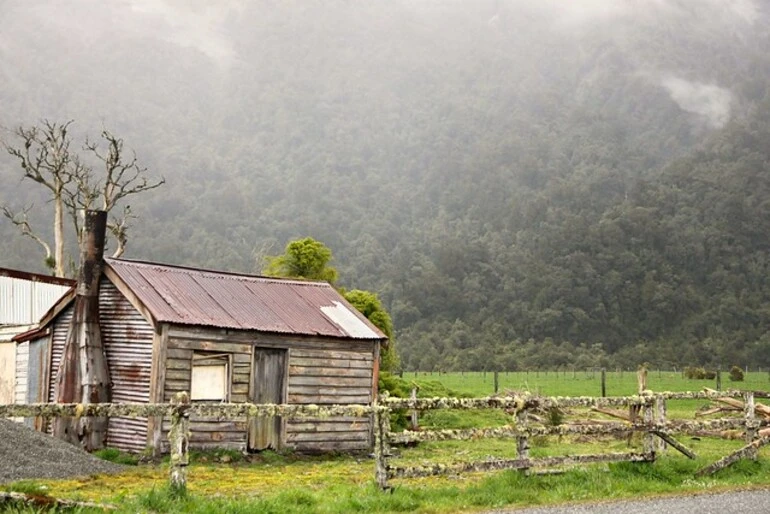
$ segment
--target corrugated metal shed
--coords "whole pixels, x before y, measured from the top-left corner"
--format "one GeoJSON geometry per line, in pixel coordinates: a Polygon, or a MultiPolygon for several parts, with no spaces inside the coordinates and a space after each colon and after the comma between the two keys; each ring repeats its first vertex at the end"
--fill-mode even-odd
{"type": "Polygon", "coordinates": [[[158,322],[260,331],[285,334],[314,335],[370,340],[385,339],[384,335],[350,304],[328,283],[268,278],[188,268],[136,261],[106,259],[107,265],[132,292],[158,322]]]}
{"type": "Polygon", "coordinates": [[[74,286],[75,282],[71,280],[0,268],[0,325],[28,325],[36,323],[56,301],[60,299],[65,292],[74,286]]]}

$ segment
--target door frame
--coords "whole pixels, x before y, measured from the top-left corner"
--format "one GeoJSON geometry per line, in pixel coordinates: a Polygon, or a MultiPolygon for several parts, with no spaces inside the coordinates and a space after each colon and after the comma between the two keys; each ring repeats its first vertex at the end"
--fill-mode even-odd
{"type": "MultiPolygon", "coordinates": [[[[248,398],[251,403],[257,403],[256,395],[257,389],[255,381],[257,377],[257,355],[260,351],[264,351],[274,353],[279,353],[283,355],[283,373],[282,382],[278,388],[281,398],[279,403],[288,404],[288,393],[290,348],[272,347],[264,347],[255,345],[252,350],[252,359],[250,371],[249,390],[249,394],[248,398]]],[[[252,427],[259,421],[255,418],[249,419],[247,424],[248,428],[246,446],[247,451],[261,451],[270,448],[277,450],[286,447],[286,420],[283,416],[278,416],[279,429],[278,430],[278,440],[273,442],[277,447],[273,448],[269,445],[265,448],[257,449],[252,446],[252,427]]]]}

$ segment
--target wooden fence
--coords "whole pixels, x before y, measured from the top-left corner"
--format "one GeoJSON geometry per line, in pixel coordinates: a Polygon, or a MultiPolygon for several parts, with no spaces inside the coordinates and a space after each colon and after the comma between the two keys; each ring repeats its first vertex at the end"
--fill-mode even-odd
{"type": "Polygon", "coordinates": [[[602,462],[652,462],[666,443],[690,458],[695,458],[695,453],[676,439],[673,434],[698,430],[719,430],[741,428],[746,429],[746,445],[713,464],[698,471],[698,475],[712,473],[744,458],[757,458],[757,450],[770,442],[770,436],[759,437],[759,429],[770,424],[767,420],[755,418],[754,396],[770,397],[767,393],[728,391],[722,392],[649,393],[627,397],[596,398],[592,397],[539,397],[526,395],[464,399],[452,398],[412,399],[383,398],[375,405],[311,405],[191,404],[186,394],[181,392],[170,404],[56,404],[0,405],[0,417],[73,417],[106,416],[141,417],[158,416],[171,418],[170,443],[170,484],[173,489],[185,489],[187,480],[189,424],[190,415],[213,418],[249,417],[320,418],[336,416],[373,417],[375,480],[380,488],[388,489],[390,479],[429,476],[476,471],[515,469],[526,471],[535,468],[602,462]],[[467,440],[487,437],[512,439],[516,441],[517,458],[419,466],[398,466],[391,452],[391,445],[430,441],[467,440]],[[515,424],[494,428],[390,432],[390,414],[403,409],[421,411],[440,409],[503,409],[517,419],[515,424]],[[586,435],[613,435],[639,432],[643,434],[642,451],[532,458],[529,451],[532,438],[538,436],[581,434],[586,435]],[[632,423],[612,423],[550,426],[530,423],[528,414],[534,410],[577,407],[589,408],[626,407],[634,414],[632,423]],[[742,398],[744,402],[744,416],[701,421],[666,419],[666,400],[725,398],[723,397],[742,398]]]}

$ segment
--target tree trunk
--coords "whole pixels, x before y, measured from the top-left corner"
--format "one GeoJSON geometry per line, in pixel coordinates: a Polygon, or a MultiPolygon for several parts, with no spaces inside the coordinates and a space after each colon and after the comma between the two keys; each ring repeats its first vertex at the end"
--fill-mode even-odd
{"type": "Polygon", "coordinates": [[[57,277],[65,277],[64,248],[64,209],[61,188],[54,195],[54,256],[55,262],[54,275],[57,277]]]}
{"type": "MultiPolygon", "coordinates": [[[[99,321],[99,284],[102,270],[106,223],[106,211],[87,211],[81,247],[80,263],[73,317],[65,343],[63,356],[57,377],[57,403],[109,403],[111,394],[111,385],[108,364],[102,343],[99,321]]],[[[79,420],[71,418],[58,418],[54,426],[54,435],[71,442],[82,444],[84,448],[90,451],[104,447],[108,421],[107,417],[90,417],[79,420]]]]}

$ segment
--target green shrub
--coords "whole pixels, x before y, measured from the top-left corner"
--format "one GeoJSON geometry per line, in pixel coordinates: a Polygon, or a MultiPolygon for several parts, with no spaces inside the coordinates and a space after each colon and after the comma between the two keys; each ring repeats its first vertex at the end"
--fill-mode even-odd
{"type": "Polygon", "coordinates": [[[109,447],[93,452],[93,455],[110,462],[126,465],[137,465],[139,461],[138,456],[123,452],[115,448],[109,447]]]}
{"type": "Polygon", "coordinates": [[[744,381],[744,372],[741,367],[733,365],[729,372],[729,380],[736,382],[740,382],[744,381]]]}

